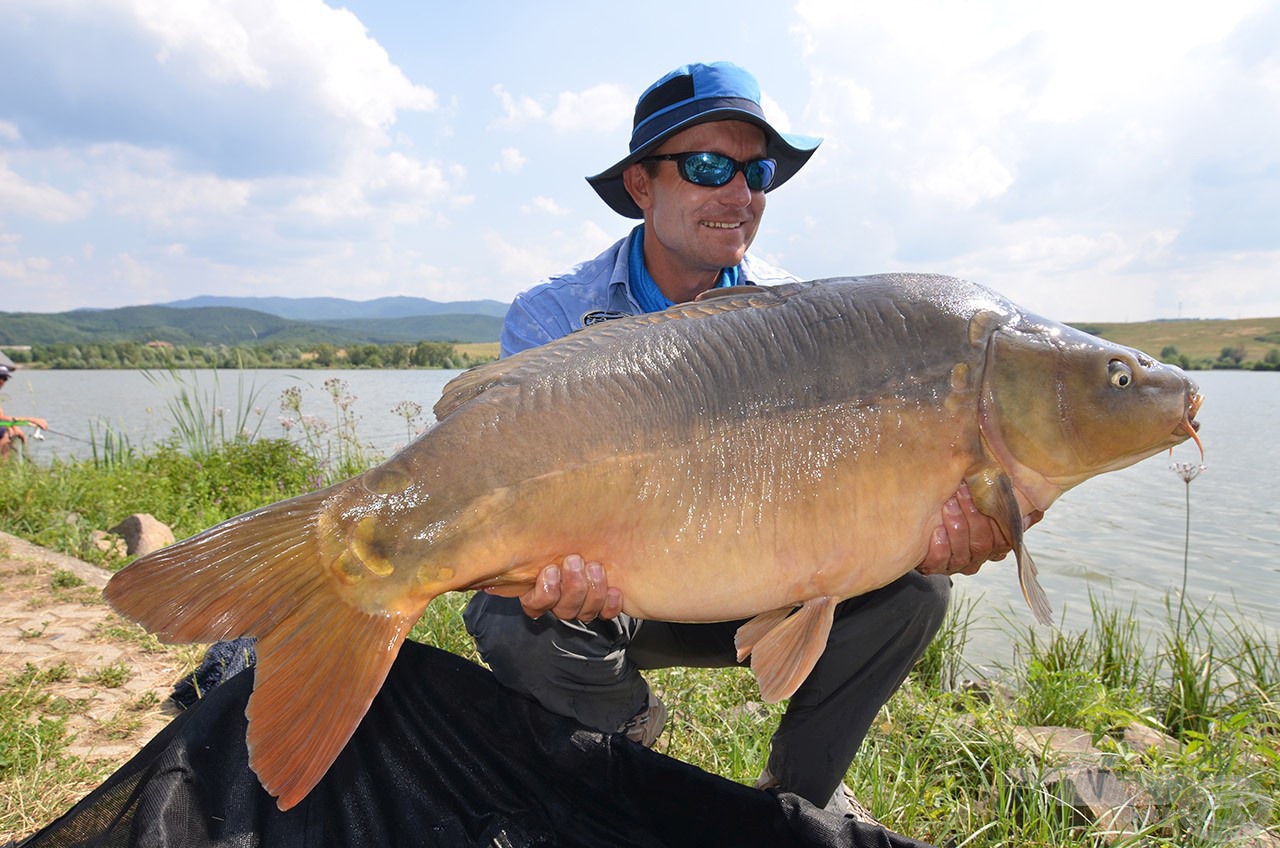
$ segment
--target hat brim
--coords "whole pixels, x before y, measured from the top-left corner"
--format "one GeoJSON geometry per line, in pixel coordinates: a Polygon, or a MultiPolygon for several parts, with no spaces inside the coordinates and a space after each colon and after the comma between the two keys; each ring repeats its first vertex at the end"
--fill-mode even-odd
{"type": "Polygon", "coordinates": [[[777,168],[774,180],[767,192],[778,188],[798,172],[815,152],[823,139],[816,137],[780,133],[759,117],[736,107],[703,112],[677,124],[655,137],[603,172],[586,178],[589,184],[612,209],[625,217],[637,219],[643,218],[643,213],[626,190],[622,177],[625,170],[651,153],[678,132],[703,123],[725,120],[739,120],[759,126],[766,134],[766,156],[777,160],[777,168]]]}

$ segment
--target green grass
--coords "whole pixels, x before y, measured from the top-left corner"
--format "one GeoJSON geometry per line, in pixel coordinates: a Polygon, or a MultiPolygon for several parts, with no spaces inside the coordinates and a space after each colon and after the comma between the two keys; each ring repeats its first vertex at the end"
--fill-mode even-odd
{"type": "MultiPolygon", "coordinates": [[[[1141,639],[1131,609],[1110,607],[1094,598],[1091,625],[1083,630],[1051,632],[1007,626],[1015,657],[1000,673],[1015,697],[988,703],[963,690],[965,636],[972,609],[963,603],[951,611],[941,633],[905,685],[879,715],[845,780],[862,801],[894,830],[937,845],[1062,847],[1106,843],[1099,829],[1074,824],[1069,813],[1048,794],[1013,778],[1016,774],[1044,775],[1048,767],[1014,744],[1013,727],[1064,724],[1088,731],[1110,769],[1149,792],[1158,806],[1146,828],[1120,844],[1198,848],[1230,845],[1233,832],[1250,823],[1280,831],[1280,754],[1280,652],[1258,630],[1223,613],[1194,609],[1178,624],[1172,598],[1165,631],[1141,639]],[[1163,730],[1181,743],[1177,753],[1132,751],[1117,741],[1123,728],[1134,723],[1163,730]]],[[[667,669],[646,675],[669,708],[668,726],[656,746],[659,751],[739,782],[752,783],[764,766],[782,706],[761,704],[752,675],[741,669],[667,669]]],[[[456,594],[436,599],[410,637],[478,659],[459,618],[466,597],[456,594]]]]}

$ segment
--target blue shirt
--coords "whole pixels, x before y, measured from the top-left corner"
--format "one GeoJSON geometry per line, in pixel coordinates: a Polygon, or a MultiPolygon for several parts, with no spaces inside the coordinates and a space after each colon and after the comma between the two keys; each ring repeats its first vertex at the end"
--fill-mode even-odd
{"type": "MultiPolygon", "coordinates": [[[[641,237],[644,228],[640,225],[598,256],[574,267],[563,274],[544,280],[516,297],[506,316],[501,336],[501,355],[505,357],[529,348],[536,347],[603,320],[645,313],[633,291],[629,262],[633,241],[641,237]]],[[[794,282],[797,278],[747,254],[736,268],[737,284],[766,285],[794,282]]]]}

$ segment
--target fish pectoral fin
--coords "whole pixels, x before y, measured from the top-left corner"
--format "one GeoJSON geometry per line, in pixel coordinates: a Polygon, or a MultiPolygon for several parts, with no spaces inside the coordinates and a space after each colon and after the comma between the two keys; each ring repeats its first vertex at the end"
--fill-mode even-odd
{"type": "Polygon", "coordinates": [[[417,618],[399,614],[370,614],[345,604],[333,597],[311,596],[284,624],[258,639],[254,689],[247,705],[249,764],[282,811],[297,805],[325,774],[357,728],[382,685],[403,640],[417,618]]]}
{"type": "Polygon", "coordinates": [[[750,656],[756,645],[763,638],[794,611],[797,607],[791,606],[782,608],[759,614],[742,625],[735,633],[735,645],[737,652],[737,662],[743,662],[750,656]]]}
{"type": "Polygon", "coordinates": [[[1031,556],[1024,543],[1019,549],[1016,555],[1020,588],[1025,600],[1040,625],[1052,625],[1052,610],[1047,597],[1037,578],[1038,570],[1031,556]]]}
{"type": "Polygon", "coordinates": [[[1052,610],[1046,595],[1037,578],[1038,570],[1025,544],[1022,513],[1011,478],[1002,470],[989,468],[970,476],[967,480],[974,503],[980,511],[993,519],[1013,549],[1017,563],[1019,584],[1024,598],[1039,624],[1047,625],[1052,623],[1052,610]]]}
{"type": "MultiPolygon", "coordinates": [[[[832,596],[820,596],[805,602],[798,611],[777,623],[766,633],[755,641],[750,651],[753,671],[759,684],[762,699],[770,704],[791,696],[807,677],[825,649],[839,598],[832,596]]],[[[775,616],[779,611],[773,611],[751,620],[744,628],[767,616],[775,616]]]]}

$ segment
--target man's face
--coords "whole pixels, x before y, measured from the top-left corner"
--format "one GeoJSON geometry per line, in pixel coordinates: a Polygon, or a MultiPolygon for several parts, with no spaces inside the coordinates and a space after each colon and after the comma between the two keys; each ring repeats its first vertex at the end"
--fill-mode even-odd
{"type": "MultiPolygon", "coordinates": [[[[643,164],[632,165],[626,175],[627,187],[646,217],[646,257],[656,278],[662,271],[689,272],[712,272],[739,264],[755,237],[766,203],[764,191],[750,191],[741,172],[736,173],[730,182],[720,187],[700,187],[681,178],[676,161],[661,161],[652,177],[643,164]]],[[[654,155],[707,151],[723,154],[742,162],[763,157],[766,150],[765,133],[757,126],[741,121],[720,121],[698,125],[675,135],[654,151],[654,155]]]]}

